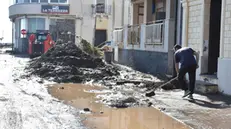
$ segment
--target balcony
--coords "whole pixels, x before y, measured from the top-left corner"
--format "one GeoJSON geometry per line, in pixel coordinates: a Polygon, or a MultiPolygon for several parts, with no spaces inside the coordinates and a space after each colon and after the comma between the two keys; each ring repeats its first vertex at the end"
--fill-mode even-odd
{"type": "Polygon", "coordinates": [[[125,46],[135,46],[140,49],[143,44],[144,47],[149,46],[154,46],[152,47],[159,46],[164,46],[164,26],[165,22],[164,21],[160,21],[156,22],[157,21],[149,23],[137,25],[127,26],[123,28],[117,29],[114,30],[113,40],[115,44],[115,45],[119,45],[123,44],[125,46]]]}
{"type": "Polygon", "coordinates": [[[92,5],[94,9],[94,10],[93,14],[96,15],[108,15],[106,16],[111,15],[111,6],[106,4],[95,4],[97,5],[92,5]]]}

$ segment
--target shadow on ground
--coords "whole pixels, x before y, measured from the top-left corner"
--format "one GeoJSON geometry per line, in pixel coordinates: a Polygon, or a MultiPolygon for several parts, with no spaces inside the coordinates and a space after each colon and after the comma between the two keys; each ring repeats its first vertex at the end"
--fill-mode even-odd
{"type": "Polygon", "coordinates": [[[231,106],[231,97],[229,96],[224,95],[220,94],[209,94],[197,93],[199,94],[207,97],[208,99],[208,101],[197,99],[189,100],[189,102],[193,103],[200,106],[210,108],[221,109],[230,108],[231,106]]]}

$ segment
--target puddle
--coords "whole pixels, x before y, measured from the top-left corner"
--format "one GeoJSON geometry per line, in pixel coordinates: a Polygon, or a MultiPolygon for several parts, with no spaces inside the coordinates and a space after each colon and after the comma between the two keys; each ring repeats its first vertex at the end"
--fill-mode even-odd
{"type": "Polygon", "coordinates": [[[82,118],[87,118],[83,122],[86,126],[92,129],[190,129],[189,127],[182,123],[166,115],[160,111],[154,108],[132,108],[120,109],[110,108],[101,104],[96,102],[97,101],[96,96],[103,93],[103,89],[99,87],[82,85],[80,84],[66,84],[62,85],[56,85],[48,88],[49,93],[50,93],[55,97],[61,100],[64,100],[64,103],[71,105],[79,109],[89,108],[92,112],[88,114],[83,114],[82,118]]]}

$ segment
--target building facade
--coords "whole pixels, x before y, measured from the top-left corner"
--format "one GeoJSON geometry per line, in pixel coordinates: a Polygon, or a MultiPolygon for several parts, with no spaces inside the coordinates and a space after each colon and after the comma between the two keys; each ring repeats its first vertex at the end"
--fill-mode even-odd
{"type": "Polygon", "coordinates": [[[28,40],[27,38],[29,34],[34,33],[38,30],[48,30],[51,34],[54,41],[60,38],[61,35],[68,32],[75,36],[80,36],[93,44],[98,43],[103,41],[98,39],[110,40],[111,36],[111,31],[106,29],[109,29],[108,19],[110,19],[110,6],[108,0],[13,0],[12,4],[9,8],[9,18],[11,19],[13,28],[13,36],[12,40],[14,44],[14,48],[21,53],[27,53],[27,48],[28,40]],[[27,35],[25,36],[20,33],[24,28],[27,32],[27,35]],[[104,26],[101,25],[103,22],[104,26]]]}
{"type": "Polygon", "coordinates": [[[183,22],[182,33],[183,31],[182,42],[183,46],[187,46],[191,47],[200,52],[200,67],[197,72],[197,80],[205,81],[210,83],[217,84],[220,92],[226,94],[231,95],[231,89],[230,87],[231,83],[229,80],[231,77],[231,69],[229,66],[231,63],[231,19],[231,0],[182,0],[183,8],[183,22]]]}
{"type": "Polygon", "coordinates": [[[176,28],[175,28],[177,21],[176,15],[177,13],[178,0],[124,0],[122,3],[124,7],[118,8],[115,12],[116,19],[121,19],[121,22],[115,24],[114,35],[113,39],[115,47],[115,60],[122,64],[130,66],[138,70],[155,75],[160,74],[172,74],[174,70],[173,61],[173,53],[172,49],[176,41],[176,28]],[[122,18],[118,16],[122,14],[122,18]]]}

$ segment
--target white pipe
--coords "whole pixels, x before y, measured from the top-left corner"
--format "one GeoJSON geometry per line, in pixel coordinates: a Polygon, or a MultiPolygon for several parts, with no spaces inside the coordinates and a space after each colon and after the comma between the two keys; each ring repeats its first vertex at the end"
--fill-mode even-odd
{"type": "Polygon", "coordinates": [[[221,22],[220,37],[220,58],[223,58],[224,56],[224,34],[225,20],[225,16],[226,4],[226,0],[222,0],[222,7],[221,22]]]}
{"type": "Polygon", "coordinates": [[[182,30],[183,28],[182,42],[183,42],[182,45],[184,47],[188,46],[188,21],[189,13],[188,9],[189,11],[188,6],[188,0],[184,0],[183,2],[182,0],[183,6],[183,26],[182,30]]]}
{"type": "Polygon", "coordinates": [[[202,0],[202,4],[201,19],[201,37],[200,41],[201,39],[200,43],[201,41],[200,48],[200,53],[201,55],[199,56],[203,56],[204,41],[204,30],[205,26],[204,28],[205,20],[205,2],[206,1],[202,0]]]}
{"type": "Polygon", "coordinates": [[[186,44],[185,42],[186,46],[186,47],[190,46],[188,44],[188,35],[189,21],[189,5],[188,0],[186,0],[187,4],[186,5],[186,44]]]}
{"type": "Polygon", "coordinates": [[[121,13],[122,19],[121,17],[122,22],[121,23],[123,28],[124,24],[124,12],[125,6],[124,8],[125,4],[125,0],[123,0],[122,5],[122,15],[121,13]]]}

